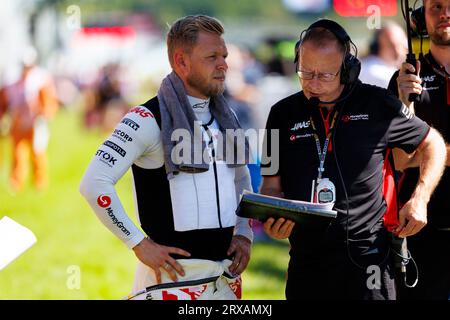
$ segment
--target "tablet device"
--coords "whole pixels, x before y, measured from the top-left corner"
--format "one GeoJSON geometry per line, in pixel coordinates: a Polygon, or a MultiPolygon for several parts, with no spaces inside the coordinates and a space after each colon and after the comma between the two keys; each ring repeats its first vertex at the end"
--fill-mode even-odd
{"type": "Polygon", "coordinates": [[[265,222],[270,216],[276,219],[282,217],[303,225],[308,226],[320,225],[324,223],[329,223],[337,216],[337,212],[332,210],[333,204],[331,203],[314,203],[302,201],[286,199],[258,194],[244,190],[244,191],[237,209],[236,214],[241,217],[256,219],[265,222]]]}

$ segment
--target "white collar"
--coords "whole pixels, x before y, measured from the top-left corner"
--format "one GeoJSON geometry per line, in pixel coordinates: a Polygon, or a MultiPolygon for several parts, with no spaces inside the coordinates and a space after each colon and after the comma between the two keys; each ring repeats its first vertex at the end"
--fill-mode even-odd
{"type": "Polygon", "coordinates": [[[209,110],[209,108],[210,98],[206,99],[207,100],[187,95],[188,100],[192,107],[193,107],[194,111],[200,111],[200,112],[209,110]]]}

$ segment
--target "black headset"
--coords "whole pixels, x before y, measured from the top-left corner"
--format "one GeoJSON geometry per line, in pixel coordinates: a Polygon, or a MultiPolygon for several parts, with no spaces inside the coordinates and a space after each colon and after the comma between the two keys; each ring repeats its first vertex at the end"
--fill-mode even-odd
{"type": "Polygon", "coordinates": [[[413,10],[411,13],[411,25],[414,32],[419,36],[425,36],[428,34],[426,29],[425,10],[424,6],[422,6],[417,9],[413,10]]]}
{"type": "Polygon", "coordinates": [[[341,67],[340,80],[341,84],[354,84],[357,80],[360,73],[361,67],[360,61],[357,57],[357,49],[355,45],[343,27],[336,22],[328,19],[320,19],[309,26],[306,30],[302,31],[300,38],[297,42],[295,46],[295,58],[294,62],[296,65],[296,70],[298,70],[299,58],[299,48],[302,43],[305,34],[306,34],[311,30],[315,28],[323,28],[333,33],[336,37],[345,47],[345,58],[341,67]],[[352,45],[355,50],[356,55],[352,55],[351,51],[352,45]]]}

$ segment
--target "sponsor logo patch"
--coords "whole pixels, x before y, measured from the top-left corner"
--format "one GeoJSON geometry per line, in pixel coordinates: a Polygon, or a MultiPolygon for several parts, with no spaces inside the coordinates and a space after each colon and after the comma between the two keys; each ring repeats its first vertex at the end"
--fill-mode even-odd
{"type": "Polygon", "coordinates": [[[294,134],[290,136],[290,141],[294,141],[298,139],[304,138],[308,138],[313,136],[313,134],[308,134],[298,135],[294,135],[294,134]]]}
{"type": "Polygon", "coordinates": [[[429,75],[431,76],[426,76],[422,77],[422,80],[425,82],[433,82],[435,80],[436,76],[437,75],[429,75]]]}
{"type": "Polygon", "coordinates": [[[100,195],[97,199],[97,203],[101,208],[105,208],[108,215],[111,219],[114,225],[116,225],[127,237],[131,234],[129,230],[126,229],[123,223],[119,220],[117,218],[114,213],[113,209],[110,207],[111,203],[112,202],[110,197],[105,195],[100,195]]]}
{"type": "Polygon", "coordinates": [[[107,207],[106,210],[108,215],[111,219],[114,225],[115,225],[127,236],[129,236],[131,233],[125,227],[123,223],[124,222],[119,221],[115,215],[112,208],[111,207],[107,207]]]}
{"type": "Polygon", "coordinates": [[[310,125],[310,121],[304,121],[302,122],[297,123],[289,130],[293,131],[300,130],[298,129],[308,128],[310,125]]]}
{"type": "Polygon", "coordinates": [[[109,206],[110,206],[111,202],[111,198],[108,196],[104,195],[100,195],[97,199],[97,203],[100,207],[105,208],[109,206]]]}
{"type": "Polygon", "coordinates": [[[172,289],[162,290],[161,294],[162,296],[162,300],[197,300],[203,293],[206,290],[207,286],[206,284],[201,286],[186,288],[176,288],[172,289]]]}
{"type": "Polygon", "coordinates": [[[97,149],[96,155],[99,159],[101,161],[109,166],[109,167],[113,167],[115,164],[117,160],[117,159],[107,152],[106,152],[103,150],[99,149],[98,151],[97,149]]]}
{"type": "Polygon", "coordinates": [[[132,142],[133,140],[134,139],[130,136],[124,131],[117,129],[115,129],[113,135],[113,136],[117,138],[123,142],[132,142]]]}
{"type": "Polygon", "coordinates": [[[140,125],[139,125],[134,121],[128,118],[125,118],[120,122],[123,123],[131,128],[135,131],[137,131],[140,127],[140,125]]]}
{"type": "Polygon", "coordinates": [[[203,109],[209,105],[209,100],[199,103],[195,104],[192,106],[194,110],[195,109],[199,109],[197,108],[203,109]]]}
{"type": "Polygon", "coordinates": [[[116,144],[109,140],[107,140],[102,144],[109,147],[115,151],[123,157],[127,156],[126,155],[126,151],[116,144]]]}
{"type": "Polygon", "coordinates": [[[144,118],[150,117],[153,118],[153,116],[151,112],[146,109],[142,107],[135,107],[131,109],[130,110],[129,112],[138,114],[139,115],[144,118]]]}
{"type": "Polygon", "coordinates": [[[369,119],[369,115],[367,114],[358,114],[356,115],[343,115],[341,119],[343,121],[341,122],[347,123],[350,121],[368,121],[369,119]]]}
{"type": "Polygon", "coordinates": [[[239,300],[240,298],[241,300],[242,292],[242,281],[240,276],[228,282],[228,284],[230,288],[239,300]]]}

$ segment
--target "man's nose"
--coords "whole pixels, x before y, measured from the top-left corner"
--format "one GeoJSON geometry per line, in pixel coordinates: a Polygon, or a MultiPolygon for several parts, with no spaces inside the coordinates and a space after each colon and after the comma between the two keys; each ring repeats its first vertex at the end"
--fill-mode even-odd
{"type": "Polygon", "coordinates": [[[444,19],[450,19],[450,4],[443,6],[441,13],[441,17],[439,18],[444,19]]]}
{"type": "Polygon", "coordinates": [[[228,65],[225,59],[226,58],[221,57],[221,59],[220,57],[217,65],[217,69],[224,71],[227,71],[228,67],[228,65]]]}
{"type": "Polygon", "coordinates": [[[320,79],[319,81],[318,73],[314,73],[313,78],[309,80],[308,80],[310,85],[314,87],[319,87],[321,83],[320,79]]]}

